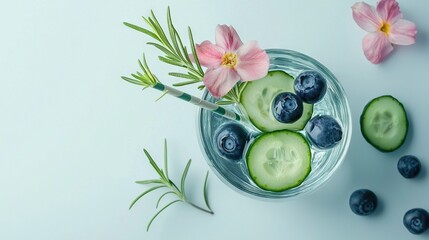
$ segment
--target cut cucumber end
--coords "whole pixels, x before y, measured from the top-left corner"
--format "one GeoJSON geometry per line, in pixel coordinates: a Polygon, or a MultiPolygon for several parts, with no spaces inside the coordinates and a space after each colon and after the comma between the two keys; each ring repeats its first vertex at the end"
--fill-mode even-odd
{"type": "Polygon", "coordinates": [[[377,149],[383,152],[392,152],[402,146],[405,141],[408,131],[408,120],[405,109],[402,103],[392,96],[388,95],[384,95],[371,100],[365,107],[361,116],[360,121],[361,131],[363,136],[366,140],[369,143],[377,149]]]}
{"type": "Polygon", "coordinates": [[[271,107],[273,99],[281,92],[289,92],[294,93],[294,78],[288,74],[282,71],[270,71],[265,77],[256,81],[249,82],[242,93],[240,101],[247,113],[251,122],[260,130],[264,132],[269,132],[286,129],[291,130],[302,130],[311,117],[313,112],[313,105],[304,103],[302,116],[299,119],[292,123],[282,123],[275,119],[271,107]]]}
{"type": "Polygon", "coordinates": [[[282,130],[269,133],[265,133],[258,137],[250,146],[246,156],[246,161],[250,176],[256,185],[265,190],[277,192],[283,191],[300,185],[305,179],[311,171],[311,152],[309,144],[301,134],[286,130],[282,130]]]}

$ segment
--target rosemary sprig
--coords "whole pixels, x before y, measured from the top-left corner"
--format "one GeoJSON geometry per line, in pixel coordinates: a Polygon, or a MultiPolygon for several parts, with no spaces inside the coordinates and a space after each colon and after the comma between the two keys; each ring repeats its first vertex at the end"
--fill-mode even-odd
{"type": "Polygon", "coordinates": [[[184,44],[174,25],[171,17],[170,8],[167,9],[167,24],[168,32],[161,26],[152,10],[150,17],[142,17],[149,27],[149,29],[144,28],[130,23],[124,22],[125,25],[129,27],[145,34],[152,38],[154,42],[147,42],[147,44],[155,47],[165,54],[158,57],[160,61],[172,65],[186,69],[186,73],[170,72],[169,75],[175,77],[188,79],[188,81],[181,82],[173,84],[173,86],[180,86],[197,83],[201,82],[204,76],[204,73],[197,57],[193,38],[191,28],[188,27],[188,32],[192,57],[194,59],[195,63],[191,60],[187,47],[184,44]]]}
{"type": "Polygon", "coordinates": [[[216,102],[219,105],[227,105],[229,104],[240,103],[241,95],[248,82],[238,82],[224,97],[223,95],[223,99],[216,102]]]}
{"type": "MultiPolygon", "coordinates": [[[[185,72],[169,72],[168,74],[173,77],[185,79],[185,81],[174,83],[173,86],[178,87],[193,84],[199,84],[197,88],[201,90],[206,87],[202,84],[201,84],[204,77],[204,72],[198,59],[191,28],[188,26],[188,35],[191,53],[188,52],[188,48],[184,45],[182,39],[174,26],[169,7],[167,8],[167,27],[168,31],[165,31],[152,10],[149,17],[142,17],[148,26],[148,28],[141,27],[124,21],[124,25],[143,33],[151,38],[153,40],[146,43],[158,49],[164,54],[158,57],[159,60],[165,63],[185,69],[185,72]]],[[[217,103],[220,105],[225,105],[240,102],[241,93],[245,85],[244,83],[238,82],[236,86],[217,103]]],[[[132,83],[141,85],[138,82],[132,79],[123,77],[123,79],[132,83]]],[[[135,78],[137,76],[131,75],[135,78]]]]}
{"type": "Polygon", "coordinates": [[[146,185],[153,185],[137,197],[131,204],[129,208],[130,209],[144,196],[149,193],[155,190],[162,188],[168,189],[159,198],[156,204],[156,208],[158,208],[162,199],[167,195],[171,194],[176,195],[177,199],[170,202],[163,207],[152,217],[147,226],[147,230],[148,232],[152,223],[158,215],[170,206],[178,202],[183,202],[188,204],[200,210],[210,214],[214,214],[208,202],[207,191],[207,184],[208,176],[209,172],[207,171],[204,182],[203,190],[204,200],[207,208],[203,208],[191,202],[188,198],[185,191],[185,182],[187,175],[189,169],[191,164],[191,159],[189,159],[183,171],[180,184],[180,189],[169,177],[167,159],[167,143],[165,139],[164,144],[164,171],[159,167],[146,149],[143,150],[150,163],[154,169],[158,174],[160,178],[158,179],[152,179],[146,180],[136,181],[136,183],[146,185]]]}
{"type": "Polygon", "coordinates": [[[153,87],[156,83],[160,83],[160,82],[156,76],[151,72],[147,64],[144,54],[143,55],[143,64],[141,60],[138,60],[138,63],[142,72],[136,71],[136,73],[131,75],[133,78],[122,76],[122,79],[131,83],[142,86],[145,88],[149,87],[153,87]]]}
{"type": "Polygon", "coordinates": [[[150,87],[158,90],[164,92],[157,100],[168,94],[178,98],[184,101],[188,102],[205,109],[221,115],[233,120],[239,121],[241,120],[241,116],[234,112],[230,110],[226,109],[221,106],[215,104],[191,95],[180,91],[176,89],[163,84],[157,78],[150,70],[145,59],[143,54],[143,63],[139,60],[138,62],[141,69],[142,73],[138,71],[134,74],[130,75],[134,78],[125,77],[121,77],[125,80],[131,83],[139,85],[144,87],[144,89],[150,87]]]}

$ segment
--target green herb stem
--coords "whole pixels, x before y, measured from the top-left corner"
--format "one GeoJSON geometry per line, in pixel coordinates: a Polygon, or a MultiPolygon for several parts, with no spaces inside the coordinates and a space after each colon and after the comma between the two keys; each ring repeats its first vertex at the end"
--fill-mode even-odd
{"type": "Polygon", "coordinates": [[[215,213],[211,210],[208,210],[198,206],[190,202],[185,202],[196,208],[200,210],[210,214],[214,214],[215,213]]]}
{"type": "MultiPolygon", "coordinates": [[[[204,76],[204,72],[198,58],[195,44],[191,28],[188,27],[189,48],[184,45],[182,39],[173,23],[170,8],[167,8],[167,27],[163,28],[152,10],[149,17],[142,17],[148,26],[148,28],[141,27],[124,21],[124,25],[125,25],[150,37],[153,41],[146,42],[147,44],[156,48],[164,54],[157,57],[160,61],[186,70],[184,73],[170,72],[169,75],[179,78],[187,79],[184,81],[173,83],[173,86],[179,86],[177,87],[193,84],[199,84],[197,88],[201,90],[205,88],[205,86],[200,84],[203,80],[204,76]]],[[[238,82],[233,89],[224,96],[224,100],[220,102],[225,105],[230,104],[239,103],[244,83],[238,82]]],[[[136,84],[140,84],[133,79],[123,77],[124,80],[136,84]]],[[[135,78],[142,77],[142,76],[131,75],[135,78]]],[[[149,73],[149,69],[146,64],[146,69],[149,73]]]]}
{"type": "Polygon", "coordinates": [[[168,177],[167,154],[167,143],[168,142],[164,141],[164,171],[160,168],[146,149],[144,149],[144,152],[151,165],[155,171],[159,175],[159,179],[153,179],[138,181],[136,183],[145,185],[156,184],[138,196],[131,204],[129,208],[131,209],[142,197],[151,192],[157,189],[163,188],[167,189],[159,198],[156,204],[157,209],[161,201],[166,195],[171,194],[175,195],[178,198],[167,204],[163,207],[153,216],[149,222],[147,227],[147,231],[148,231],[152,223],[160,213],[173,204],[179,202],[183,202],[188,204],[202,211],[210,214],[214,214],[209,205],[207,199],[207,181],[208,171],[204,181],[204,200],[206,204],[206,208],[201,207],[189,201],[187,196],[185,192],[185,184],[186,176],[191,164],[191,160],[188,160],[187,164],[183,171],[180,188],[168,177]]]}

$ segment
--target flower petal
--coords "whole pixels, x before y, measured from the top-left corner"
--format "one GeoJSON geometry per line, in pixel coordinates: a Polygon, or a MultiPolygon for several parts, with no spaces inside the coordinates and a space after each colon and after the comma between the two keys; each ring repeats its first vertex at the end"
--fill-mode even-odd
{"type": "Polygon", "coordinates": [[[240,79],[239,75],[232,69],[228,67],[221,67],[217,68],[212,68],[207,70],[204,76],[203,80],[205,85],[209,91],[214,97],[219,98],[227,94],[240,79]]]}
{"type": "Polygon", "coordinates": [[[224,50],[229,51],[235,51],[243,44],[239,36],[235,30],[232,26],[222,25],[218,25],[216,28],[215,40],[217,45],[223,48],[224,50]]]}
{"type": "Polygon", "coordinates": [[[380,28],[382,24],[382,20],[377,14],[374,7],[365,3],[366,2],[356,2],[352,7],[353,17],[356,23],[363,29],[369,32],[374,32],[380,29],[380,28]]]}
{"type": "Polygon", "coordinates": [[[258,47],[257,41],[251,41],[241,46],[237,51],[238,61],[237,67],[236,65],[236,70],[242,81],[249,81],[259,79],[267,75],[268,70],[269,66],[269,58],[266,52],[258,47]]]}
{"type": "Polygon", "coordinates": [[[381,32],[378,32],[374,33],[370,33],[365,36],[362,42],[362,45],[364,53],[367,59],[371,62],[375,64],[379,63],[384,60],[384,59],[393,49],[393,47],[385,33],[381,32]]]}
{"type": "Polygon", "coordinates": [[[416,36],[415,38],[415,36],[417,32],[416,27],[414,23],[410,21],[402,19],[399,19],[396,23],[391,26],[390,34],[389,35],[389,39],[393,44],[402,45],[410,45],[415,43],[416,36]]]}
{"type": "Polygon", "coordinates": [[[396,1],[397,0],[381,0],[377,5],[376,9],[379,16],[385,21],[391,24],[393,24],[402,17],[402,14],[400,10],[399,5],[396,1]]]}
{"type": "Polygon", "coordinates": [[[215,68],[220,66],[222,57],[224,53],[224,50],[220,47],[211,43],[210,41],[205,41],[200,44],[196,44],[196,51],[200,64],[208,68],[215,68]]]}

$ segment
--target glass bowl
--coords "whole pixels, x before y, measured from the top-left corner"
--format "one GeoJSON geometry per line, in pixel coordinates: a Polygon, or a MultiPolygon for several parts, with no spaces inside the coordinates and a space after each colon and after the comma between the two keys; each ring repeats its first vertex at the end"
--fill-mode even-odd
{"type": "MultiPolygon", "coordinates": [[[[313,191],[319,187],[329,179],[338,168],[340,164],[344,159],[350,143],[352,128],[351,115],[348,102],[343,88],[335,77],[329,70],[316,60],[308,56],[291,50],[275,49],[266,50],[270,59],[270,70],[279,70],[287,72],[294,78],[305,70],[316,70],[327,80],[327,91],[322,101],[314,104],[312,117],[323,114],[333,116],[341,125],[343,132],[342,140],[333,148],[326,150],[321,150],[312,146],[311,172],[303,182],[299,186],[280,192],[267,191],[260,188],[250,178],[245,159],[245,153],[240,161],[234,161],[226,159],[218,154],[214,140],[214,133],[219,126],[227,122],[232,121],[205,109],[200,109],[197,118],[198,131],[200,146],[205,157],[210,167],[221,180],[226,184],[239,192],[248,196],[267,199],[282,199],[296,196],[313,191]]],[[[245,127],[251,132],[252,136],[257,136],[261,132],[248,122],[245,127]]],[[[213,102],[217,100],[206,91],[203,95],[203,99],[213,102]]],[[[233,110],[242,114],[239,106],[228,106],[233,110]]],[[[302,130],[301,132],[305,137],[305,131],[302,130]]]]}

